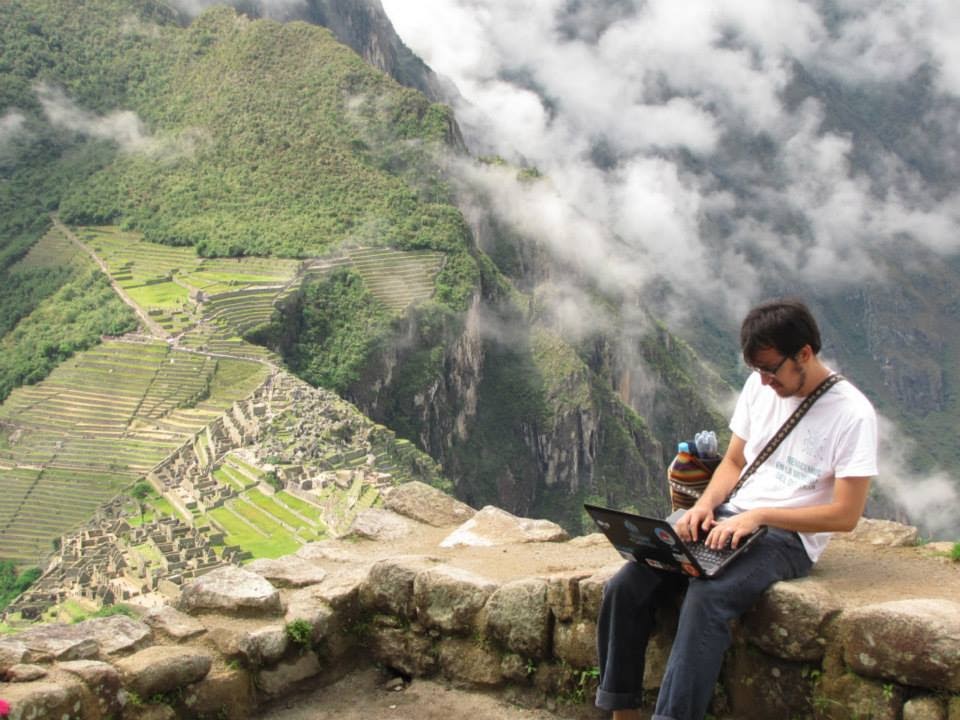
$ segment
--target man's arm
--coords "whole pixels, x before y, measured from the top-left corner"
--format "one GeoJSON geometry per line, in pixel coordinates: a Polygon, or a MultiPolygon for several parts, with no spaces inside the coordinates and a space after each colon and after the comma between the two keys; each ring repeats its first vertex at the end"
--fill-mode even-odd
{"type": "Polygon", "coordinates": [[[843,477],[835,479],[833,498],[829,503],[809,507],[793,508],[766,507],[749,510],[715,524],[705,542],[709,547],[722,547],[730,540],[735,548],[741,539],[753,532],[763,524],[798,532],[845,532],[855,528],[866,504],[870,481],[870,477],[843,477]]]}

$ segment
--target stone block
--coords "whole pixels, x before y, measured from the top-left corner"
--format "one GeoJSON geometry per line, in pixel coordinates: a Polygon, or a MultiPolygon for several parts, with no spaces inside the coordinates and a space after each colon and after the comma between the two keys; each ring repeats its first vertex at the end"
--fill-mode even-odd
{"type": "Polygon", "coordinates": [[[808,717],[813,714],[812,697],[813,678],[819,674],[819,665],[813,666],[804,663],[790,662],[767,654],[746,643],[741,642],[735,644],[728,652],[724,663],[723,678],[731,709],[735,717],[781,718],[808,717]]]}
{"type": "Polygon", "coordinates": [[[21,659],[22,662],[49,662],[55,660],[91,659],[97,657],[100,647],[94,638],[77,633],[75,625],[51,624],[29,629],[15,636],[17,644],[26,648],[26,652],[21,659]]]}
{"type": "Polygon", "coordinates": [[[571,623],[556,623],[554,627],[553,656],[575,668],[589,668],[598,665],[597,650],[597,629],[596,622],[583,620],[571,623]]]}
{"type": "Polygon", "coordinates": [[[301,682],[319,675],[323,669],[316,653],[308,652],[280,663],[272,668],[260,670],[256,675],[255,686],[268,697],[273,698],[286,694],[296,689],[301,682]]]}
{"type": "Polygon", "coordinates": [[[169,606],[164,606],[152,609],[145,614],[143,618],[144,623],[157,632],[176,641],[185,641],[205,633],[205,627],[196,619],[169,606]]]}
{"type": "Polygon", "coordinates": [[[85,685],[88,690],[88,696],[85,700],[85,717],[102,717],[106,718],[119,716],[122,707],[120,701],[120,693],[122,686],[120,675],[116,668],[106,662],[80,660],[59,663],[56,668],[79,678],[85,685]]]}
{"type": "Polygon", "coordinates": [[[117,661],[115,664],[120,673],[126,688],[135,692],[142,699],[147,699],[155,695],[174,691],[186,685],[202,680],[212,668],[212,657],[205,651],[178,646],[154,646],[117,661]]]}
{"type": "Polygon", "coordinates": [[[7,637],[0,640],[0,675],[6,672],[8,668],[25,661],[28,655],[28,648],[24,643],[16,639],[7,637]]]}
{"type": "Polygon", "coordinates": [[[384,559],[373,564],[360,589],[360,602],[363,609],[392,614],[401,618],[414,619],[414,582],[418,573],[429,568],[436,566],[439,561],[431,557],[419,555],[410,555],[384,559]]]}
{"type": "Polygon", "coordinates": [[[123,615],[116,615],[110,617],[93,619],[81,622],[71,626],[78,635],[93,638],[97,643],[101,653],[108,656],[129,653],[141,649],[147,645],[152,638],[152,632],[149,626],[142,622],[123,615]]]}
{"type": "Polygon", "coordinates": [[[422,632],[416,632],[408,627],[389,627],[381,626],[372,628],[367,639],[367,646],[374,660],[383,665],[410,676],[422,677],[434,673],[437,668],[437,659],[433,640],[422,632]]]}
{"type": "Polygon", "coordinates": [[[477,625],[478,617],[487,600],[497,587],[494,582],[468,571],[450,566],[443,565],[419,572],[414,581],[414,601],[419,621],[427,627],[452,633],[467,634],[473,631],[477,625]]]}
{"type": "Polygon", "coordinates": [[[416,523],[405,517],[389,510],[378,508],[369,508],[357,514],[350,526],[347,535],[378,541],[391,541],[400,539],[411,535],[417,527],[416,523]]]}
{"type": "Polygon", "coordinates": [[[187,687],[183,695],[183,702],[192,717],[202,718],[206,717],[227,720],[245,720],[252,716],[251,709],[256,706],[252,679],[249,673],[240,669],[214,669],[204,679],[187,687]]]}
{"type": "Polygon", "coordinates": [[[10,684],[3,686],[3,699],[12,707],[8,720],[29,720],[49,718],[77,718],[83,708],[85,689],[81,681],[71,675],[53,681],[46,681],[10,684]]]}
{"type": "Polygon", "coordinates": [[[384,494],[384,507],[395,512],[423,523],[438,527],[444,527],[462,524],[473,516],[477,511],[447,494],[420,481],[411,481],[388,489],[384,494]]]}
{"type": "Polygon", "coordinates": [[[177,605],[180,610],[192,614],[203,612],[212,612],[236,616],[267,616],[280,614],[283,610],[279,593],[272,584],[256,573],[232,565],[219,568],[191,582],[183,588],[177,605]]]}
{"type": "Polygon", "coordinates": [[[838,629],[842,644],[844,661],[855,671],[866,676],[890,679],[906,685],[951,692],[960,692],[960,603],[936,599],[916,599],[889,602],[857,608],[843,613],[838,620],[838,629]]]}
{"type": "Polygon", "coordinates": [[[32,664],[18,664],[9,668],[6,673],[6,681],[13,683],[31,682],[38,680],[47,676],[48,672],[44,667],[32,664]]]}
{"type": "Polygon", "coordinates": [[[547,581],[536,578],[528,578],[507,583],[493,592],[486,604],[486,634],[502,643],[509,650],[529,658],[544,659],[551,654],[552,635],[551,631],[552,617],[547,604],[547,581]]]}
{"type": "Polygon", "coordinates": [[[603,568],[579,582],[579,592],[581,607],[581,615],[583,619],[596,621],[601,607],[604,587],[607,581],[621,569],[624,563],[620,562],[603,568]]]}
{"type": "Polygon", "coordinates": [[[823,657],[826,644],[826,629],[828,624],[840,611],[840,605],[820,582],[808,578],[800,580],[776,583],[761,597],[755,608],[744,616],[741,625],[745,638],[769,654],[786,660],[801,661],[819,660],[823,657]]]}
{"type": "Polygon", "coordinates": [[[913,698],[904,703],[903,710],[902,720],[948,720],[946,703],[942,699],[931,696],[922,696],[913,698]]]}
{"type": "Polygon", "coordinates": [[[440,542],[441,547],[472,546],[491,546],[516,543],[541,542],[561,542],[567,540],[569,536],[559,525],[547,520],[521,518],[493,506],[486,506],[440,542]]]}
{"type": "Polygon", "coordinates": [[[225,623],[220,625],[212,624],[209,628],[209,637],[219,652],[228,658],[241,659],[247,665],[251,667],[270,665],[281,659],[289,647],[290,641],[285,631],[284,625],[278,624],[256,627],[248,627],[225,623]]]}
{"type": "Polygon", "coordinates": [[[840,674],[825,673],[814,691],[813,702],[816,718],[827,720],[859,720],[864,717],[873,720],[899,720],[903,701],[903,691],[900,686],[890,683],[886,684],[865,678],[851,672],[844,672],[840,674]]]}
{"type": "Polygon", "coordinates": [[[592,573],[573,571],[547,577],[547,603],[556,620],[560,622],[569,622],[578,616],[580,605],[580,582],[589,577],[592,573]]]}
{"type": "Polygon", "coordinates": [[[845,536],[846,540],[854,541],[882,547],[894,547],[915,546],[920,538],[916,527],[888,520],[861,518],[855,529],[845,536]]]}
{"type": "Polygon", "coordinates": [[[245,569],[261,576],[277,588],[297,588],[317,584],[323,581],[328,572],[315,563],[300,557],[292,555],[276,559],[259,559],[245,565],[245,569]]]}
{"type": "Polygon", "coordinates": [[[311,588],[305,588],[289,594],[286,600],[286,614],[284,619],[286,624],[299,620],[304,620],[310,623],[314,629],[311,638],[312,643],[317,644],[326,639],[339,624],[337,614],[324,599],[315,595],[311,588]]]}
{"type": "Polygon", "coordinates": [[[446,638],[437,645],[438,658],[442,674],[449,679],[479,686],[494,686],[500,684],[502,680],[500,655],[493,648],[470,640],[454,638],[446,638]]]}

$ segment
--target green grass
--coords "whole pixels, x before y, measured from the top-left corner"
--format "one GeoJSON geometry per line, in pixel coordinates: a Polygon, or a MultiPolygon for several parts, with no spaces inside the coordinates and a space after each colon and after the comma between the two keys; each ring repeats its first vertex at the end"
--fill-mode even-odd
{"type": "MultiPolygon", "coordinates": [[[[275,517],[292,527],[297,528],[305,526],[304,520],[291,512],[281,504],[272,498],[265,495],[257,489],[251,489],[244,495],[258,507],[270,515],[275,517]]],[[[310,530],[314,529],[307,526],[310,530]]]]}
{"type": "Polygon", "coordinates": [[[227,533],[225,540],[227,544],[238,546],[242,549],[251,552],[255,558],[275,558],[290,554],[296,551],[302,545],[285,532],[268,538],[252,529],[224,508],[217,508],[208,514],[222,526],[227,533]]]}
{"type": "Polygon", "coordinates": [[[281,491],[276,494],[276,498],[310,520],[322,525],[322,512],[318,507],[299,498],[285,491],[281,491]]]}
{"type": "Polygon", "coordinates": [[[126,292],[134,302],[144,309],[157,308],[181,308],[189,303],[188,290],[172,282],[162,282],[153,284],[126,288],[126,292]]]}

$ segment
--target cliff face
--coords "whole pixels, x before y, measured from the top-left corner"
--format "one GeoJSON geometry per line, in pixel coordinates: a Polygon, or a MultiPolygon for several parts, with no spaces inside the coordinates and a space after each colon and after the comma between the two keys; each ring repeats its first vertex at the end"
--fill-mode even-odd
{"type": "Polygon", "coordinates": [[[433,71],[402,42],[386,15],[379,0],[309,0],[305,19],[330,29],[339,40],[353,49],[372,65],[396,79],[399,83],[419,90],[434,102],[449,102],[458,95],[456,88],[433,71]]]}

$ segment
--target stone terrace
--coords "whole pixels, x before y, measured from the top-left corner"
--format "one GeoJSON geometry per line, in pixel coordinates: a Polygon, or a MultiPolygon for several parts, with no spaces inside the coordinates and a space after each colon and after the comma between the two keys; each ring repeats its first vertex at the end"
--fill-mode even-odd
{"type": "MultiPolygon", "coordinates": [[[[568,540],[552,522],[520,520],[492,507],[475,512],[419,482],[391,489],[382,509],[365,511],[355,519],[353,538],[309,544],[290,557],[218,569],[185,586],[173,606],[152,609],[137,620],[119,617],[34,629],[0,640],[0,696],[13,704],[13,718],[244,718],[261,716],[265,706],[330,680],[362,663],[376,662],[404,677],[440,676],[477,689],[508,689],[534,703],[549,698],[577,702],[591,698],[595,673],[595,620],[604,582],[623,562],[600,535],[568,540]],[[473,546],[455,545],[457,538],[472,537],[473,546]]],[[[858,538],[834,541],[811,578],[775,585],[737,628],[711,712],[720,717],[960,719],[960,567],[934,555],[930,547],[896,546],[911,540],[908,527],[865,522],[858,538]]],[[[647,687],[658,686],[673,621],[667,617],[656,633],[648,653],[647,687]]]]}

